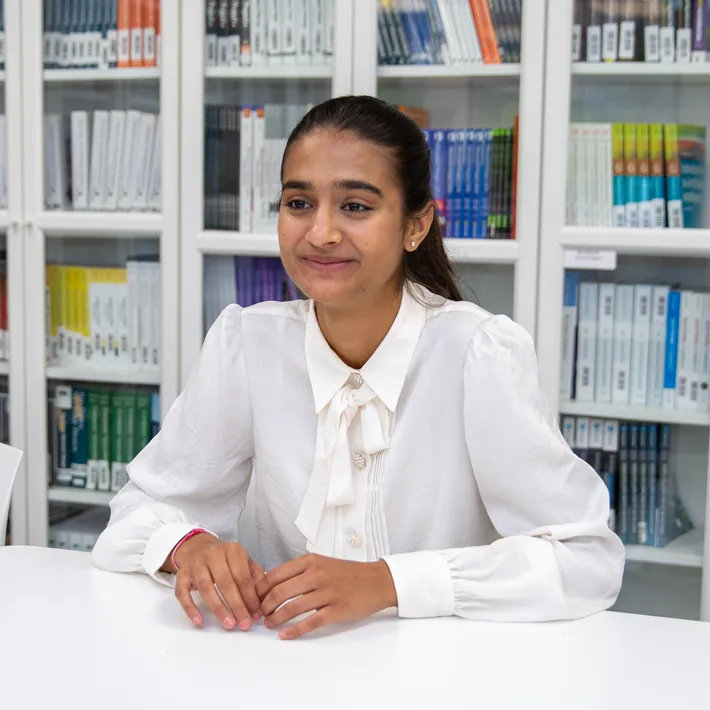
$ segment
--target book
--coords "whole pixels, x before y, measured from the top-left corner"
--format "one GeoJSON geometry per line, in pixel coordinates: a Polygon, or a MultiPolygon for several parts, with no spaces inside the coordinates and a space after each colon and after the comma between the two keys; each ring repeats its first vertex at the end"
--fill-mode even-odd
{"type": "Polygon", "coordinates": [[[633,315],[630,374],[631,375],[630,402],[635,405],[645,405],[647,400],[649,352],[649,348],[651,321],[651,312],[652,286],[641,284],[634,286],[633,307],[633,315]]]}
{"type": "Polygon", "coordinates": [[[73,388],[72,393],[71,424],[71,470],[72,474],[71,485],[75,487],[86,488],[87,476],[87,458],[88,454],[87,427],[87,390],[79,388],[73,388]]]}
{"type": "Polygon", "coordinates": [[[611,403],[612,385],[612,374],[614,331],[614,307],[616,287],[614,283],[600,283],[599,288],[599,303],[597,323],[598,327],[597,339],[596,368],[597,374],[595,386],[594,401],[602,403],[611,403]]]}

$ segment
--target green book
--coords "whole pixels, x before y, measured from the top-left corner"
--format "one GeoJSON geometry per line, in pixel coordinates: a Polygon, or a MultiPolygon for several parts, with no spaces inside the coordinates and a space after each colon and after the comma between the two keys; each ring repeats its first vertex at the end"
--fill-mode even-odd
{"type": "Polygon", "coordinates": [[[72,388],[67,386],[57,386],[55,390],[54,405],[54,430],[53,434],[54,446],[54,459],[53,463],[54,475],[54,483],[58,485],[72,485],[73,473],[71,469],[71,433],[72,425],[71,421],[72,411],[72,388]]]}
{"type": "Polygon", "coordinates": [[[87,470],[87,390],[74,387],[72,395],[71,426],[71,454],[72,486],[82,488],[86,487],[87,470]]]}
{"type": "Polygon", "coordinates": [[[125,420],[124,409],[125,401],[123,392],[112,392],[110,399],[110,462],[111,478],[110,489],[115,492],[120,490],[124,479],[126,462],[125,457],[126,444],[125,439],[125,420]]]}
{"type": "Polygon", "coordinates": [[[110,392],[102,391],[98,393],[98,425],[99,429],[98,438],[98,463],[97,467],[98,479],[98,489],[104,491],[109,491],[111,487],[110,456],[111,427],[110,414],[110,392]]]}
{"type": "Polygon", "coordinates": [[[90,490],[96,490],[98,486],[99,474],[99,462],[100,406],[99,402],[100,396],[98,392],[94,390],[89,390],[87,394],[87,465],[86,488],[90,490]]]}
{"type": "Polygon", "coordinates": [[[142,451],[147,445],[151,438],[151,393],[140,392],[136,394],[135,399],[136,408],[135,425],[135,435],[136,455],[142,451]]]}
{"type": "MultiPolygon", "coordinates": [[[[123,395],[124,401],[123,407],[124,427],[124,444],[123,459],[126,464],[130,463],[137,453],[136,438],[136,397],[135,393],[126,393],[123,395]]],[[[122,486],[127,482],[127,475],[124,468],[124,478],[122,486]]]]}

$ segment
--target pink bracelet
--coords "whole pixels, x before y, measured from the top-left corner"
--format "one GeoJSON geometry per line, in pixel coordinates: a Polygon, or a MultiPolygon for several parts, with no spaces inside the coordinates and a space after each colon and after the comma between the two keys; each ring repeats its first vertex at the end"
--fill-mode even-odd
{"type": "Polygon", "coordinates": [[[195,536],[202,533],[208,533],[208,531],[204,529],[200,528],[195,528],[188,533],[178,542],[174,548],[171,556],[171,560],[172,564],[176,570],[180,569],[180,568],[176,561],[176,555],[182,545],[195,536]]]}

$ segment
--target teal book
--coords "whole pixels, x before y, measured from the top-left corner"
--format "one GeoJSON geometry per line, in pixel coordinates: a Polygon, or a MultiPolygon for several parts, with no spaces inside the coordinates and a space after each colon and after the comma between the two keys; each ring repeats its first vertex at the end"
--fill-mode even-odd
{"type": "Polygon", "coordinates": [[[87,393],[85,389],[74,388],[72,392],[71,431],[71,456],[72,486],[82,488],[86,487],[88,446],[87,437],[87,393]]]}
{"type": "Polygon", "coordinates": [[[672,228],[700,228],[702,224],[702,212],[704,196],[706,141],[706,131],[705,127],[683,124],[667,124],[664,131],[665,149],[668,226],[672,228]]]}

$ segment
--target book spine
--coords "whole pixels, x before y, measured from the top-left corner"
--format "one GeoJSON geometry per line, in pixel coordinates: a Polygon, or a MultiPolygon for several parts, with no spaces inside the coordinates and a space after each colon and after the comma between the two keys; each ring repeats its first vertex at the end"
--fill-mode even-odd
{"type": "Polygon", "coordinates": [[[681,297],[681,291],[674,290],[669,292],[668,303],[668,309],[664,363],[663,405],[664,409],[675,409],[678,360],[678,349],[680,325],[681,297]]]}
{"type": "Polygon", "coordinates": [[[157,393],[151,393],[151,439],[155,437],[159,433],[161,420],[160,409],[160,395],[157,393]]]}
{"type": "Polygon", "coordinates": [[[596,366],[597,374],[594,401],[600,403],[611,403],[612,379],[613,344],[614,336],[614,317],[615,283],[601,283],[599,288],[598,330],[597,339],[596,366]]]}
{"type": "Polygon", "coordinates": [[[205,5],[205,63],[207,67],[216,67],[218,64],[217,41],[217,29],[218,25],[217,12],[217,8],[218,0],[206,0],[205,5]]]}
{"type": "Polygon", "coordinates": [[[447,149],[446,150],[447,154],[446,163],[447,167],[446,190],[446,205],[445,210],[446,214],[445,233],[446,238],[454,238],[454,204],[456,173],[456,131],[453,129],[446,132],[447,149]]]}
{"type": "MultiPolygon", "coordinates": [[[[266,0],[251,0],[252,18],[252,64],[256,66],[262,66],[266,64],[268,59],[267,32],[266,7],[266,0]]],[[[312,3],[317,0],[311,0],[312,3]]]]}
{"type": "Polygon", "coordinates": [[[638,180],[638,218],[639,226],[643,228],[650,228],[653,224],[653,205],[651,193],[650,160],[649,129],[649,124],[637,124],[636,129],[636,143],[638,180]]]}
{"type": "Polygon", "coordinates": [[[677,128],[677,135],[678,155],[680,166],[680,180],[683,215],[683,227],[697,229],[703,226],[703,212],[705,185],[706,137],[706,127],[684,124],[679,124],[677,128]]]}
{"type": "Polygon", "coordinates": [[[151,438],[151,395],[148,393],[136,393],[135,398],[135,455],[141,452],[147,445],[151,438]]]}
{"type": "Polygon", "coordinates": [[[492,177],[494,172],[493,163],[493,129],[484,129],[483,140],[482,162],[481,193],[479,201],[479,238],[488,238],[488,233],[487,229],[488,221],[488,217],[490,210],[492,177]]]}
{"type": "Polygon", "coordinates": [[[131,5],[133,0],[117,0],[117,66],[120,68],[128,68],[131,64],[131,28],[131,5]]]}
{"type": "Polygon", "coordinates": [[[125,465],[124,456],[125,446],[125,417],[124,413],[125,401],[124,394],[119,392],[112,392],[110,398],[110,470],[111,474],[110,491],[120,491],[125,477],[125,465]]]}
{"type": "Polygon", "coordinates": [[[693,313],[693,294],[689,291],[681,291],[681,297],[680,320],[678,341],[677,384],[675,405],[676,409],[689,409],[689,393],[691,346],[692,342],[691,332],[693,313]]]}
{"type": "Polygon", "coordinates": [[[690,63],[691,57],[693,42],[693,34],[692,30],[693,20],[693,0],[680,0],[680,4],[677,29],[676,34],[676,63],[690,63]]]}
{"type": "Polygon", "coordinates": [[[669,498],[671,497],[670,464],[669,460],[670,454],[670,440],[671,432],[670,425],[663,424],[660,431],[659,460],[659,498],[658,505],[659,509],[656,516],[656,532],[654,541],[657,546],[665,545],[668,541],[668,520],[669,498]]]}
{"type": "Polygon", "coordinates": [[[634,307],[632,333],[631,374],[631,383],[630,400],[632,404],[641,405],[646,405],[648,382],[649,345],[652,287],[647,285],[635,285],[634,290],[634,307]]]}
{"type": "Polygon", "coordinates": [[[573,62],[577,62],[582,61],[583,55],[583,40],[585,28],[585,15],[586,5],[585,0],[573,0],[572,42],[572,47],[571,58],[573,62]]]}
{"type": "Polygon", "coordinates": [[[601,2],[589,2],[586,32],[586,62],[601,62],[602,58],[602,26],[603,16],[601,2]]]}
{"type": "Polygon", "coordinates": [[[603,472],[602,477],[609,492],[609,498],[610,510],[608,523],[611,530],[617,532],[618,509],[617,488],[618,484],[617,477],[619,454],[619,422],[615,420],[605,420],[603,424],[602,445],[602,460],[603,472]]]}
{"type": "Polygon", "coordinates": [[[629,468],[628,489],[629,503],[628,526],[628,535],[627,544],[635,544],[637,541],[637,530],[639,518],[640,505],[639,496],[639,425],[633,421],[629,427],[629,468]]]}
{"type": "Polygon", "coordinates": [[[619,38],[618,55],[620,60],[625,61],[636,61],[641,59],[641,55],[639,41],[643,24],[643,17],[636,4],[625,0],[620,0],[621,10],[619,26],[619,38]]]}
{"type": "Polygon", "coordinates": [[[502,159],[502,150],[500,129],[491,129],[491,140],[490,163],[489,173],[486,218],[484,226],[484,234],[486,238],[490,238],[495,237],[495,221],[497,217],[499,184],[502,159]]]}
{"type": "Polygon", "coordinates": [[[454,238],[463,238],[463,210],[466,164],[466,131],[461,129],[455,129],[455,136],[456,145],[455,152],[456,159],[455,168],[455,178],[453,207],[454,229],[454,238]]]}
{"type": "Polygon", "coordinates": [[[706,412],[710,409],[710,294],[703,294],[703,310],[701,323],[700,362],[699,397],[698,407],[701,411],[706,412]]]}
{"type": "Polygon", "coordinates": [[[324,25],[323,29],[324,49],[324,60],[327,65],[333,64],[335,36],[335,17],[334,0],[323,0],[324,14],[324,25]]]}
{"type": "Polygon", "coordinates": [[[651,124],[649,129],[650,157],[650,180],[652,211],[652,226],[658,228],[665,227],[666,221],[665,163],[664,156],[664,140],[663,136],[664,130],[662,124],[651,124]]]}
{"type": "Polygon", "coordinates": [[[72,421],[72,388],[68,386],[58,386],[55,388],[54,399],[55,429],[53,434],[55,455],[53,465],[54,483],[58,485],[70,486],[74,477],[71,467],[71,443],[72,421]]]}
{"type": "Polygon", "coordinates": [[[684,228],[684,223],[680,158],[678,148],[678,124],[664,124],[665,169],[667,202],[666,209],[669,228],[684,228]]]}
{"type": "Polygon", "coordinates": [[[253,61],[252,56],[252,0],[242,0],[239,6],[240,20],[239,18],[240,28],[239,64],[242,66],[251,66],[253,61]]]}
{"type": "Polygon", "coordinates": [[[662,0],[661,24],[659,33],[660,45],[660,61],[667,63],[675,62],[676,58],[676,0],[662,0]]]}
{"type": "Polygon", "coordinates": [[[602,60],[606,62],[614,62],[618,59],[619,39],[619,17],[618,13],[617,0],[605,0],[602,12],[602,60]]]}
{"type": "Polygon", "coordinates": [[[471,207],[472,211],[471,217],[472,229],[472,236],[477,239],[486,237],[486,230],[482,220],[483,183],[485,166],[484,166],[486,143],[486,133],[485,129],[475,129],[475,136],[476,143],[474,161],[474,166],[471,207]]]}
{"type": "Polygon", "coordinates": [[[669,290],[668,286],[654,286],[652,292],[652,303],[649,345],[647,405],[653,408],[661,408],[663,404],[663,391],[664,363],[666,343],[667,314],[669,290]]]}
{"type": "Polygon", "coordinates": [[[579,317],[576,372],[576,399],[580,401],[594,401],[596,373],[596,352],[599,284],[590,282],[584,282],[579,285],[579,317]]]}
{"type": "Polygon", "coordinates": [[[110,453],[111,429],[110,422],[111,411],[110,402],[110,393],[105,391],[98,392],[99,425],[98,445],[97,482],[97,486],[98,490],[107,491],[111,490],[110,453]]]}
{"type": "Polygon", "coordinates": [[[616,404],[628,404],[630,397],[630,379],[634,292],[633,286],[617,285],[615,297],[614,335],[612,374],[613,378],[612,391],[612,402],[616,404]]]}
{"type": "Polygon", "coordinates": [[[295,65],[297,52],[296,31],[296,22],[294,0],[281,0],[280,12],[281,16],[281,35],[282,63],[289,65],[295,65]]]}
{"type": "Polygon", "coordinates": [[[160,0],[144,0],[143,17],[143,66],[150,67],[155,67],[157,63],[157,50],[158,16],[160,8],[160,0]]]}
{"type": "Polygon", "coordinates": [[[473,211],[472,207],[474,175],[476,171],[476,131],[468,128],[465,132],[465,155],[463,197],[462,214],[463,230],[462,237],[469,239],[473,237],[473,228],[472,219],[473,211]]]}
{"type": "Polygon", "coordinates": [[[577,335],[578,307],[579,273],[568,270],[565,274],[562,319],[562,349],[560,383],[560,395],[562,399],[569,400],[574,399],[575,369],[575,350],[577,335]]]}
{"type": "Polygon", "coordinates": [[[618,506],[619,506],[617,518],[618,522],[618,533],[621,540],[625,543],[629,541],[630,526],[630,492],[629,449],[629,424],[622,422],[619,428],[619,495],[618,506]]]}
{"type": "Polygon", "coordinates": [[[658,424],[649,424],[646,455],[647,471],[647,544],[650,545],[655,545],[656,533],[656,526],[658,491],[658,424]]]}
{"type": "Polygon", "coordinates": [[[426,0],[427,9],[430,25],[432,30],[434,46],[433,63],[438,64],[451,64],[451,59],[447,43],[438,0],[426,0]]]}
{"type": "Polygon", "coordinates": [[[432,131],[430,152],[431,158],[431,185],[433,198],[436,206],[438,217],[444,231],[446,222],[446,203],[447,181],[447,131],[441,130],[432,131]]]}
{"type": "Polygon", "coordinates": [[[693,43],[691,57],[692,62],[706,63],[710,58],[710,38],[708,34],[709,5],[707,0],[694,0],[693,13],[693,43]]]}
{"type": "Polygon", "coordinates": [[[268,60],[270,64],[282,64],[282,40],[280,0],[266,0],[267,36],[268,60]]]}
{"type": "Polygon", "coordinates": [[[691,341],[690,346],[689,369],[690,373],[689,380],[689,407],[694,410],[700,409],[700,390],[702,375],[703,345],[703,314],[705,295],[701,293],[693,293],[692,300],[692,318],[690,323],[689,334],[691,341]]]}
{"type": "MultiPolygon", "coordinates": [[[[138,452],[136,438],[136,397],[134,392],[127,392],[122,395],[124,402],[122,411],[123,417],[123,451],[121,457],[126,466],[130,463],[138,452]]],[[[122,475],[121,488],[127,483],[128,479],[126,472],[126,467],[124,466],[122,475]]]]}
{"type": "Polygon", "coordinates": [[[218,0],[217,5],[217,50],[218,66],[226,67],[230,65],[231,55],[230,20],[230,0],[218,0]]]}
{"type": "Polygon", "coordinates": [[[634,228],[639,226],[638,214],[638,177],[636,147],[636,124],[623,124],[624,138],[624,156],[625,210],[626,226],[634,228]]]}
{"type": "Polygon", "coordinates": [[[72,392],[71,431],[71,458],[72,486],[82,488],[86,486],[87,472],[87,433],[86,429],[87,419],[87,390],[74,388],[72,392]]]}
{"type": "Polygon", "coordinates": [[[501,59],[496,39],[489,7],[486,0],[470,0],[470,4],[473,15],[476,31],[478,36],[484,63],[489,64],[501,64],[501,59]]]}
{"type": "Polygon", "coordinates": [[[644,61],[649,62],[659,62],[661,54],[660,50],[661,42],[660,34],[662,13],[662,9],[661,5],[664,0],[649,0],[644,5],[643,20],[643,43],[644,61]]]}
{"type": "Polygon", "coordinates": [[[102,210],[104,206],[107,162],[107,151],[109,140],[109,111],[95,111],[93,115],[93,126],[91,158],[90,185],[89,206],[91,210],[102,210]]]}
{"type": "MultiPolygon", "coordinates": [[[[119,53],[123,57],[129,57],[129,51],[130,39],[127,31],[120,36],[124,46],[120,48],[119,35],[119,13],[128,11],[121,9],[123,4],[127,8],[127,0],[106,0],[109,6],[110,17],[108,22],[106,32],[106,45],[108,49],[108,58],[110,68],[115,68],[119,66],[119,53]]],[[[128,19],[125,19],[125,27],[127,28],[128,19]]]]}
{"type": "Polygon", "coordinates": [[[649,530],[648,509],[649,491],[648,468],[648,447],[649,433],[647,424],[639,424],[638,469],[638,514],[636,528],[636,532],[637,544],[647,545],[649,541],[649,530]]]}

